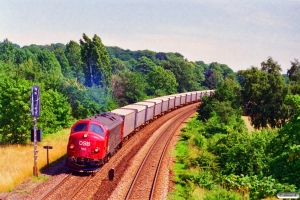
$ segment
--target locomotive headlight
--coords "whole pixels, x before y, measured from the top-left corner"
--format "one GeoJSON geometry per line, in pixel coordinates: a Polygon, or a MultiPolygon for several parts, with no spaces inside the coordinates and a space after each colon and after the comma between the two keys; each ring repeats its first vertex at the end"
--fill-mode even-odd
{"type": "Polygon", "coordinates": [[[88,134],[86,133],[82,136],[85,138],[87,138],[88,134]]]}
{"type": "Polygon", "coordinates": [[[70,144],[69,147],[70,149],[74,149],[74,144],[70,144]]]}
{"type": "Polygon", "coordinates": [[[100,152],[99,151],[98,147],[93,151],[96,153],[100,152]]]}

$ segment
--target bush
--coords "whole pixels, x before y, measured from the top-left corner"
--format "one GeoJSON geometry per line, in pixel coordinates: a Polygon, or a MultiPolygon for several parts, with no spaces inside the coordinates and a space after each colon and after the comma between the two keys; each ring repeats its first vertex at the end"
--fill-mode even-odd
{"type": "Polygon", "coordinates": [[[240,200],[244,199],[240,195],[235,193],[235,192],[225,190],[226,189],[221,189],[210,191],[204,198],[204,200],[240,200]]]}
{"type": "Polygon", "coordinates": [[[195,147],[196,145],[198,149],[205,149],[206,147],[206,139],[203,135],[199,134],[195,134],[193,139],[195,147]]]}

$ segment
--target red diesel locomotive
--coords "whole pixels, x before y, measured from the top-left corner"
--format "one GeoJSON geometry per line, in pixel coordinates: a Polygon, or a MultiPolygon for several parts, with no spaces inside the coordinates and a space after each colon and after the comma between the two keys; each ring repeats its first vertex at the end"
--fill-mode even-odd
{"type": "Polygon", "coordinates": [[[107,161],[109,157],[113,155],[116,150],[121,147],[123,134],[124,125],[123,120],[119,115],[112,113],[103,113],[92,117],[81,120],[76,123],[72,126],[68,144],[67,153],[66,163],[69,169],[84,172],[82,171],[90,172],[97,171],[101,165],[102,165],[107,161]]]}

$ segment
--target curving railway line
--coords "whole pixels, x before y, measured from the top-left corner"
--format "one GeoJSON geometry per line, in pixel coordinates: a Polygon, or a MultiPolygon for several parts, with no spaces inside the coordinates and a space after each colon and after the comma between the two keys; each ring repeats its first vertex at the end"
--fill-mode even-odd
{"type": "Polygon", "coordinates": [[[125,199],[127,200],[132,199],[160,199],[157,197],[155,197],[155,188],[160,169],[161,164],[166,150],[171,139],[174,133],[183,121],[195,112],[194,110],[189,110],[188,112],[184,112],[177,115],[168,121],[167,125],[162,128],[162,130],[159,130],[160,133],[157,138],[152,145],[143,160],[132,182],[125,199]]]}

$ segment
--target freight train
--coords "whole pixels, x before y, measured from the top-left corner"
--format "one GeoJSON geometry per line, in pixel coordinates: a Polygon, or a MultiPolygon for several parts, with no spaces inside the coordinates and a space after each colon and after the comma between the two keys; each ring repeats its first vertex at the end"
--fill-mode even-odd
{"type": "Polygon", "coordinates": [[[67,147],[67,154],[65,162],[67,167],[68,168],[75,171],[94,173],[99,170],[118,149],[122,147],[123,142],[127,140],[134,133],[147,124],[164,114],[178,108],[201,100],[204,95],[212,95],[214,91],[212,90],[204,90],[170,95],[146,100],[129,105],[107,112],[102,113],[85,119],[80,120],[72,126],[67,147]]]}

